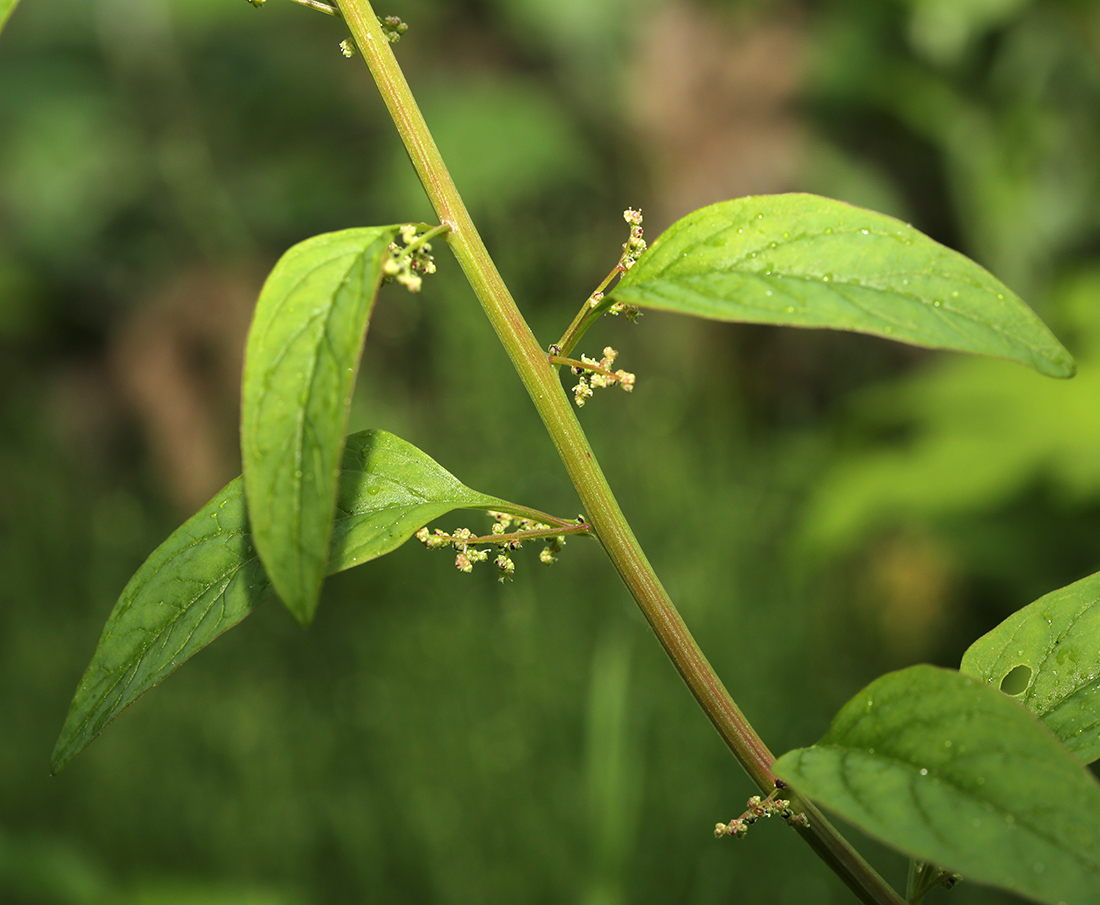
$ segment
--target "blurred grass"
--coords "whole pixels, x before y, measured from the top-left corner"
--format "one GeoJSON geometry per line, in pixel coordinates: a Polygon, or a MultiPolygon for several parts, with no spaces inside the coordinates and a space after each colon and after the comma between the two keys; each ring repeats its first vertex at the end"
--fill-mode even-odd
{"type": "MultiPolygon", "coordinates": [[[[152,548],[238,469],[235,435],[240,344],[263,274],[288,245],[318,231],[430,216],[364,69],[339,56],[340,24],[277,0],[256,11],[241,0],[34,0],[19,6],[0,42],[0,738],[0,901],[20,905],[84,903],[617,902],[849,902],[847,891],[779,826],[760,825],[744,843],[715,843],[709,828],[739,813],[751,789],[680,684],[593,543],[571,542],[550,571],[521,554],[514,583],[456,573],[445,556],[410,547],[329,582],[316,625],[303,634],[277,606],[265,607],[134,707],[61,776],[46,777],[48,758],[70,697],[117,592],[152,548]]],[[[901,215],[995,269],[1084,351],[1097,302],[1084,273],[1095,267],[1100,18],[1091,4],[919,2],[598,2],[411,0],[394,10],[412,25],[397,50],[499,265],[540,338],[551,343],[619,254],[625,206],[642,206],[651,236],[693,205],[753,191],[817,190],[901,215]]],[[[652,313],[635,326],[607,318],[586,341],[593,350],[611,342],[640,381],[634,395],[599,394],[581,418],[640,538],[718,671],[776,752],[817,739],[840,704],[879,672],[922,659],[953,665],[967,643],[1014,608],[1095,568],[1100,511],[1087,468],[1096,405],[1043,429],[1025,417],[994,430],[972,464],[929,460],[927,439],[961,431],[957,392],[992,379],[1007,411],[1025,411],[991,368],[855,337],[694,323],[652,313]],[[934,492],[1000,452],[1006,477],[980,501],[934,492]],[[805,560],[801,545],[837,485],[848,529],[805,560]],[[921,510],[861,491],[884,454],[921,510]]],[[[475,487],[568,516],[578,504],[454,263],[445,254],[420,297],[385,288],[370,336],[352,423],[398,432],[475,487]]],[[[1053,412],[1063,386],[1020,374],[1021,395],[1053,412]]],[[[951,894],[958,903],[1008,900],[964,885],[951,894]]],[[[900,884],[903,862],[870,846],[874,859],[900,884]]]]}

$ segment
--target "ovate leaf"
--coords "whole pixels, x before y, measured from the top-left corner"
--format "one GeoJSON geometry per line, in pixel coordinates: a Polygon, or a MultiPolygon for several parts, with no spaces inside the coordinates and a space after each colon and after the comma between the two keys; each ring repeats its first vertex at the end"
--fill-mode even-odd
{"type": "MultiPolygon", "coordinates": [[[[270,582],[255,552],[243,497],[242,479],[236,479],[157,548],[127,584],[108,619],[91,662],[78,687],[52,759],[54,773],[63,768],[126,707],[223,632],[240,622],[269,591],[270,582]]],[[[392,552],[427,522],[456,508],[485,509],[527,514],[524,508],[469,489],[417,448],[384,431],[364,431],[348,437],[340,477],[329,574],[392,552]]]]}
{"type": "Polygon", "coordinates": [[[608,298],[632,305],[728,321],[849,330],[935,348],[977,353],[1016,360],[1054,377],[1071,377],[1075,367],[1069,354],[1033,312],[1012,291],[976,263],[893,218],[840,202],[806,194],[746,197],[705,207],[672,224],[627,273],[608,298]]]}
{"type": "Polygon", "coordinates": [[[960,670],[1006,692],[1038,716],[1084,764],[1100,758],[1100,572],[1051,593],[1020,610],[973,643],[963,656],[960,670]]]}
{"type": "Polygon", "coordinates": [[[343,449],[351,394],[384,259],[398,226],[346,230],[314,237],[293,247],[279,260],[262,289],[247,342],[242,393],[242,455],[245,486],[256,548],[280,597],[300,623],[307,624],[314,614],[325,570],[332,527],[340,459],[343,449]]]}
{"type": "Polygon", "coordinates": [[[774,764],[775,772],[797,790],[872,835],[922,861],[959,872],[967,879],[1008,889],[1047,904],[1100,902],[1100,785],[1033,715],[1007,696],[975,679],[923,664],[881,677],[845,704],[818,745],[787,753],[774,764]]]}

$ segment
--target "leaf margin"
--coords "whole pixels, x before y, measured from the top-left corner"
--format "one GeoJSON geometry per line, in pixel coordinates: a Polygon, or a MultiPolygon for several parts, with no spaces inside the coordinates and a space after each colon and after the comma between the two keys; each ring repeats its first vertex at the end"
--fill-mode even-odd
{"type": "MultiPolygon", "coordinates": [[[[835,782],[833,777],[810,776],[810,769],[830,768],[829,759],[836,757],[833,748],[855,752],[865,758],[876,758],[877,791],[883,791],[883,777],[894,784],[898,798],[909,797],[924,813],[929,811],[928,800],[913,799],[913,786],[897,782],[899,772],[908,768],[925,789],[935,792],[942,765],[937,757],[973,766],[973,752],[964,752],[965,744],[945,747],[929,743],[923,767],[899,758],[894,748],[903,732],[896,725],[883,728],[878,737],[841,747],[835,743],[863,719],[897,700],[912,706],[912,699],[927,702],[929,694],[950,685],[949,694],[961,691],[969,700],[959,709],[965,723],[975,712],[995,714],[1000,741],[1008,731],[1029,736],[1028,743],[1044,751],[1042,761],[1027,763],[1030,771],[1048,770],[1043,783],[1033,783],[1031,812],[1066,817],[1058,831],[1073,838],[1080,851],[1070,853],[1069,860],[1083,861],[1081,850],[1090,860],[1087,873],[1072,877],[1065,871],[1050,870],[1048,882],[1065,884],[1087,883],[1085,902],[1100,894],[1100,784],[1031,713],[1004,695],[976,679],[948,669],[921,664],[881,676],[859,692],[840,709],[826,734],[816,745],[787,752],[772,765],[775,772],[799,794],[803,794],[879,840],[919,860],[960,871],[968,879],[1020,893],[1050,905],[1077,900],[1063,888],[1030,883],[1032,878],[1015,874],[1008,878],[980,860],[995,856],[1022,826],[1019,788],[997,789],[999,773],[993,770],[977,784],[991,796],[1011,796],[1018,810],[1009,812],[1009,833],[967,852],[958,839],[916,844],[899,836],[912,828],[894,818],[879,819],[870,814],[864,802],[852,806],[853,792],[860,782],[850,777],[835,782]],[[1086,828],[1081,821],[1083,814],[1090,822],[1086,828]],[[1048,781],[1066,779],[1062,786],[1048,781]]],[[[962,819],[959,795],[950,795],[930,809],[942,811],[941,827],[957,828],[962,819]]],[[[938,722],[924,719],[915,728],[926,740],[943,726],[938,722]]],[[[1036,873],[1044,873],[1047,865],[1033,860],[1029,863],[1036,873]]],[[[1022,871],[1026,859],[1022,855],[1011,864],[1022,871]]],[[[1006,744],[1001,754],[1015,750],[1006,744]]]]}
{"type": "MultiPolygon", "coordinates": [[[[1011,290],[979,264],[895,218],[839,201],[803,192],[741,197],[705,206],[676,221],[659,236],[606,297],[632,306],[728,321],[847,330],[931,348],[970,352],[1015,360],[1051,377],[1068,378],[1076,371],[1072,357],[1035,313],[1011,290]],[[971,287],[989,292],[994,306],[1000,306],[1019,320],[1019,326],[1034,337],[1034,346],[1022,338],[1010,336],[994,320],[985,325],[1004,337],[1006,348],[985,347],[922,336],[925,329],[895,318],[877,328],[840,317],[829,323],[807,309],[805,301],[787,288],[807,279],[834,301],[841,295],[835,273],[837,265],[823,258],[814,272],[784,272],[764,260],[778,253],[781,245],[811,238],[833,245],[844,234],[857,241],[888,239],[899,247],[917,248],[908,255],[933,254],[978,281],[971,287]],[[710,270],[704,273],[678,273],[677,268],[697,268],[708,253],[704,246],[717,246],[716,234],[735,227],[746,243],[759,222],[779,220],[784,224],[754,246],[743,247],[744,270],[710,270]],[[688,293],[692,277],[709,288],[723,275],[738,274],[746,280],[768,281],[754,297],[759,301],[719,299],[709,290],[670,300],[668,294],[676,281],[663,275],[671,271],[679,282],[681,293],[688,293]],[[789,236],[812,218],[830,222],[816,233],[789,236]],[[705,228],[709,234],[685,245],[693,229],[701,234],[705,228]],[[789,294],[788,303],[778,304],[779,293],[789,294]],[[716,219],[726,224],[720,229],[711,222],[716,219]]],[[[952,308],[951,293],[959,295],[956,281],[928,303],[909,293],[910,300],[925,307],[912,309],[929,322],[943,321],[952,308]]],[[[869,289],[903,298],[906,294],[869,285],[869,289]]],[[[842,300],[851,307],[860,307],[850,299],[842,300]]]]}
{"type": "Polygon", "coordinates": [[[247,337],[242,382],[241,431],[242,469],[255,546],[278,595],[301,625],[313,619],[324,578],[339,478],[338,469],[347,431],[350,401],[389,246],[400,230],[400,224],[380,227],[361,227],[320,234],[297,243],[280,257],[262,287],[247,337]],[[297,313],[304,308],[308,316],[304,321],[297,313]]]}
{"type": "MultiPolygon", "coordinates": [[[[243,480],[235,478],[155,549],[129,580],[109,615],[90,662],[80,680],[51,759],[51,773],[57,774],[112,723],[127,707],[166,678],[192,656],[241,621],[271,593],[269,579],[249,541],[248,516],[243,499],[243,480]],[[100,663],[105,645],[114,627],[134,604],[133,598],[172,561],[161,561],[176,548],[186,553],[188,538],[194,539],[211,518],[228,523],[210,536],[216,541],[223,536],[237,537],[242,553],[229,581],[243,570],[257,573],[243,590],[249,596],[232,611],[236,617],[217,624],[204,642],[182,656],[178,650],[167,667],[151,670],[151,677],[109,707],[97,706],[85,714],[81,704],[82,693],[98,672],[105,672],[100,663]]],[[[492,510],[529,515],[528,508],[470,489],[420,449],[388,432],[372,428],[348,436],[341,470],[340,515],[327,574],[361,565],[396,549],[407,541],[423,525],[456,509],[492,510]],[[412,522],[407,520],[398,532],[390,531],[380,546],[372,548],[355,538],[371,520],[371,510],[362,511],[356,501],[379,496],[370,492],[371,473],[367,459],[381,448],[382,453],[396,453],[435,471],[434,476],[450,484],[454,498],[423,502],[412,522]]],[[[168,623],[126,668],[140,662],[153,644],[176,627],[178,620],[168,623]]],[[[156,594],[142,606],[163,606],[167,602],[156,594]]]]}
{"type": "Polygon", "coordinates": [[[963,654],[959,671],[999,688],[1007,674],[1021,665],[1032,671],[1027,686],[1020,694],[1011,696],[1036,716],[1084,765],[1100,759],[1100,644],[1086,645],[1084,657],[1077,653],[1078,645],[1089,626],[1100,635],[1100,576],[1098,572],[1044,595],[1011,615],[972,643],[963,654]],[[1092,700],[1092,722],[1082,726],[1074,713],[1074,703],[1078,713],[1087,708],[1090,695],[1092,700]],[[1083,737],[1090,731],[1091,739],[1083,737]]]}

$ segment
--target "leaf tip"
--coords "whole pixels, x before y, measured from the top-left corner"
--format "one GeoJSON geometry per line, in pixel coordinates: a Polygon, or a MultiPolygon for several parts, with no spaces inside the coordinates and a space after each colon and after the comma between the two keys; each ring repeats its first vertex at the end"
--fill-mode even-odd
{"type": "Polygon", "coordinates": [[[1043,375],[1058,379],[1068,379],[1075,376],[1077,372],[1076,362],[1070,352],[1051,334],[1048,342],[1037,348],[1032,360],[1032,366],[1043,375]]]}
{"type": "Polygon", "coordinates": [[[276,588],[280,598],[296,622],[304,629],[309,627],[314,619],[319,600],[320,589],[319,585],[312,593],[305,591],[293,594],[285,594],[276,588]]]}
{"type": "Polygon", "coordinates": [[[71,739],[66,739],[68,727],[67,723],[63,728],[61,735],[52,753],[50,760],[50,775],[55,776],[61,772],[83,749],[87,744],[75,746],[71,739]]]}
{"type": "Polygon", "coordinates": [[[1067,352],[1050,363],[1049,369],[1043,372],[1049,376],[1059,379],[1069,379],[1075,376],[1077,372],[1077,366],[1071,355],[1067,352]]]}

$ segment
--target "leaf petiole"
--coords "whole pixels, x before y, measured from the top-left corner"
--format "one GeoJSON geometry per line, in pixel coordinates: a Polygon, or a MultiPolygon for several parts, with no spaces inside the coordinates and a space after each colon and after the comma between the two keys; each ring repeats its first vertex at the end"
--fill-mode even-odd
{"type": "Polygon", "coordinates": [[[581,373],[581,371],[588,371],[602,375],[613,381],[618,381],[621,376],[603,367],[596,363],[595,364],[579,360],[551,354],[548,358],[551,364],[559,366],[565,365],[574,370],[574,373],[581,373]]]}

